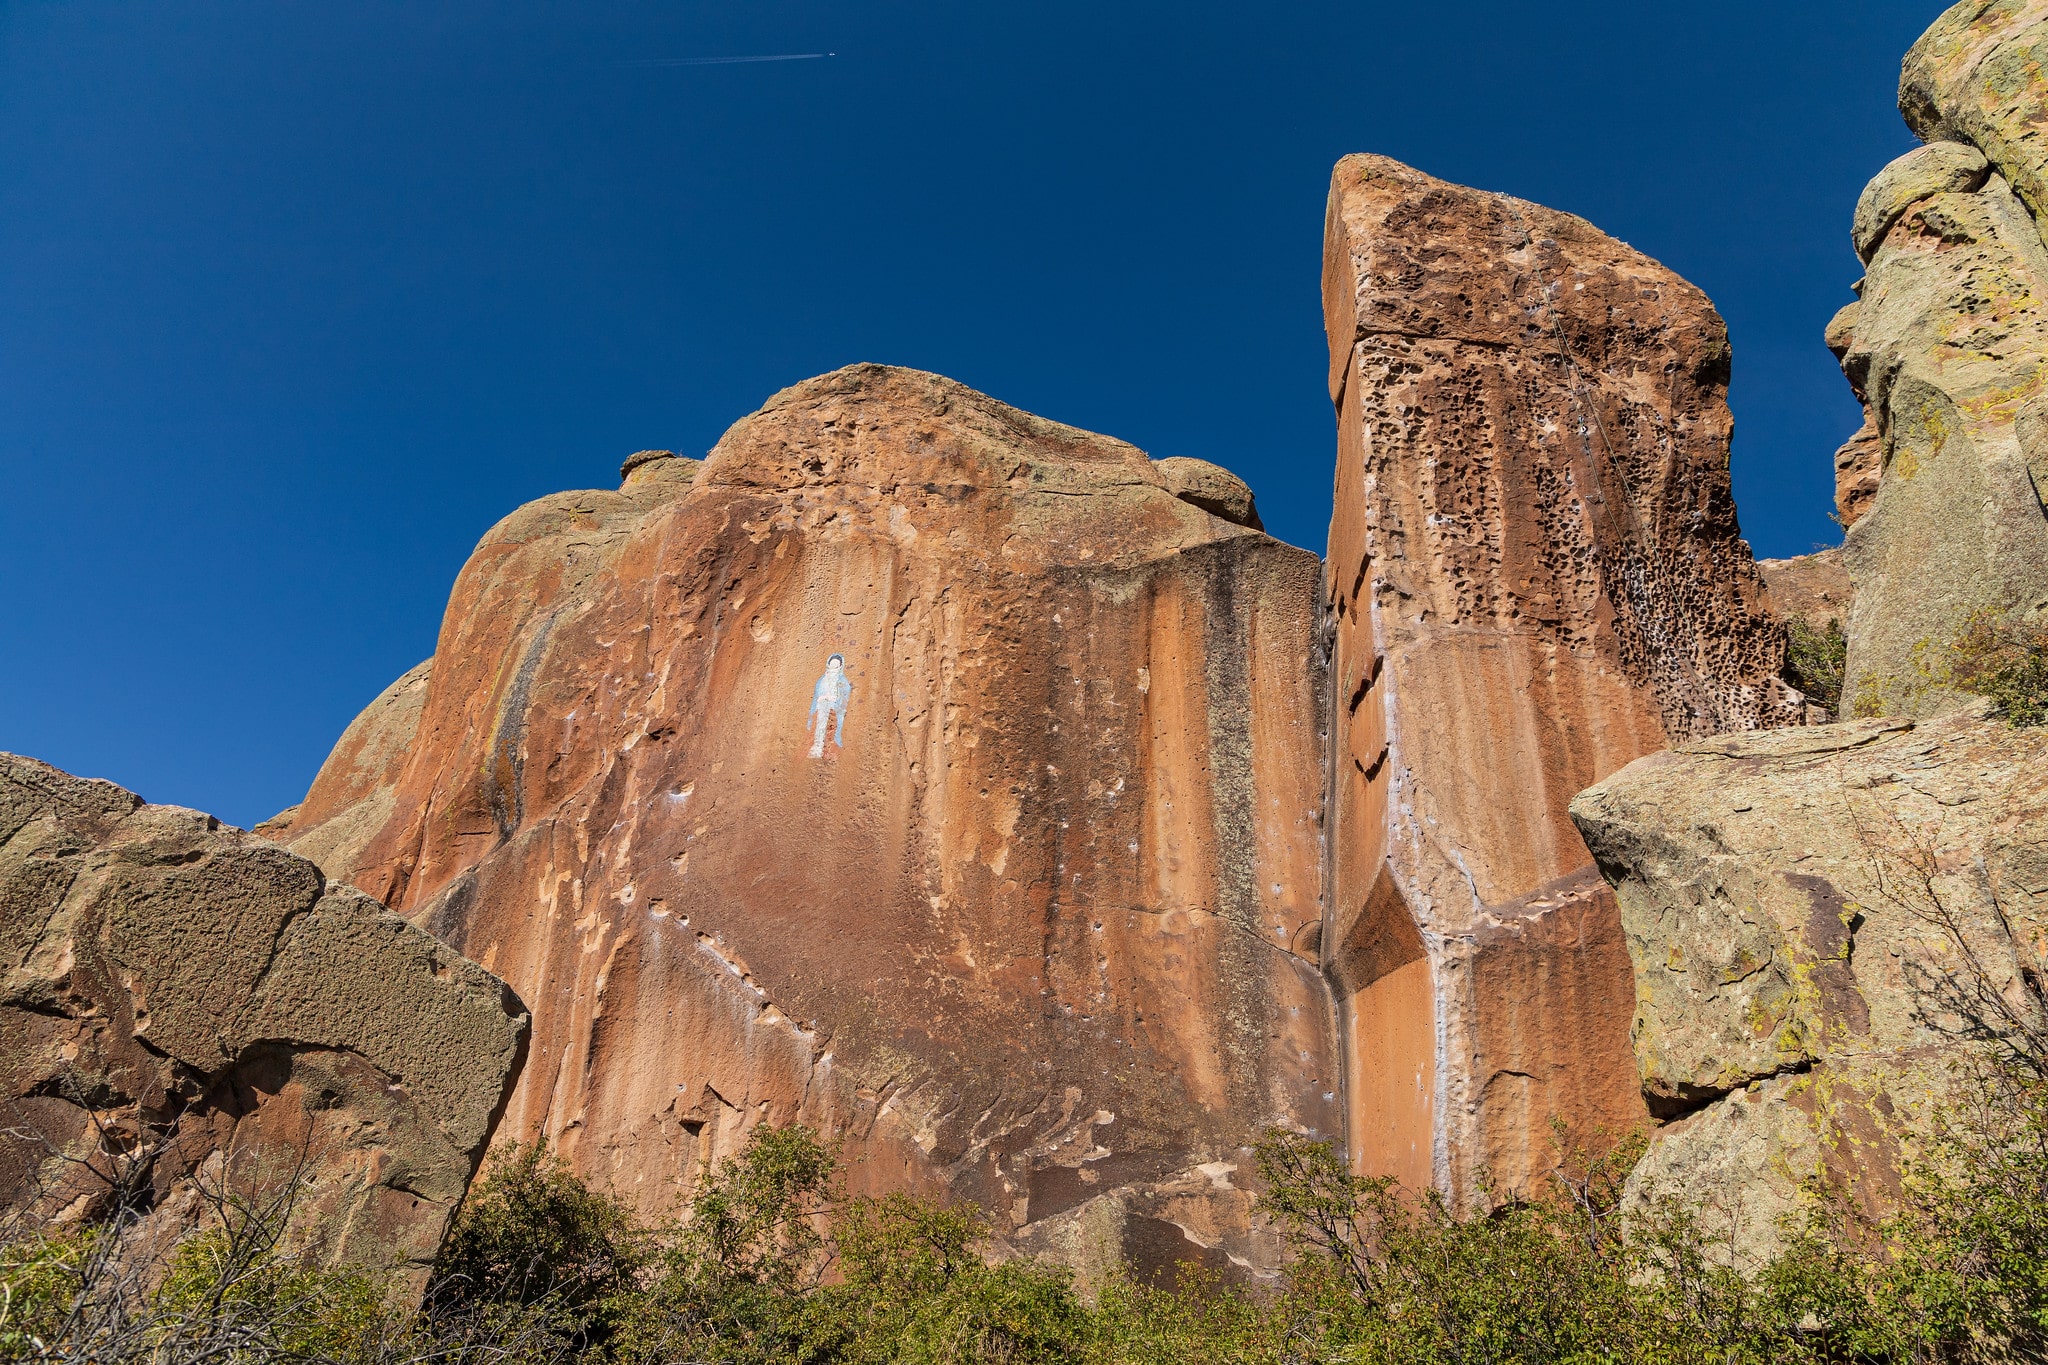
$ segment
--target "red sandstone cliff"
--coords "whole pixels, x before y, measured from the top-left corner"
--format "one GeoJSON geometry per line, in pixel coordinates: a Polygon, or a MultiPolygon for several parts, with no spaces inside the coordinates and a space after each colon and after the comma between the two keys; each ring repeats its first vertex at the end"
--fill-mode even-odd
{"type": "Polygon", "coordinates": [[[1155,463],[1127,444],[1038,419],[930,374],[860,365],[789,388],[731,429],[706,461],[641,459],[621,490],[561,494],[521,509],[486,536],[457,581],[430,673],[407,675],[353,727],[282,835],[506,978],[534,1010],[534,1040],[505,1131],[551,1138],[585,1173],[658,1207],[756,1123],[804,1120],[847,1139],[854,1185],[943,1191],[980,1201],[1011,1241],[1087,1262],[1110,1256],[1272,1265],[1277,1248],[1251,1227],[1245,1145],[1270,1124],[1332,1134],[1339,1128],[1327,1001],[1312,952],[1323,909],[1317,559],[1207,510],[1255,521],[1244,486],[1213,466],[1155,463]]]}
{"type": "Polygon", "coordinates": [[[795,386],[734,426],[705,462],[642,451],[619,490],[567,493],[523,507],[482,541],[456,585],[434,660],[402,678],[353,724],[281,836],[505,976],[535,1010],[534,1056],[511,1101],[512,1132],[549,1137],[588,1174],[658,1208],[757,1123],[804,1120],[847,1139],[855,1186],[939,1191],[981,1202],[1010,1242],[1084,1264],[1179,1257],[1264,1268],[1278,1251],[1250,1217],[1246,1144],[1272,1124],[1344,1138],[1357,1165],[1471,1199],[1543,1178],[1556,1116],[1588,1140],[1645,1117],[1628,1031],[1635,998],[1614,900],[1565,812],[1574,793],[1674,739],[1800,720],[1800,699],[1775,679],[1783,647],[1729,497],[1726,329],[1698,290],[1575,218],[1358,156],[1340,163],[1331,195],[1325,291],[1341,442],[1329,564],[1259,534],[1249,491],[1228,473],[1031,417],[934,375],[862,365],[795,386]]]}
{"type": "Polygon", "coordinates": [[[1483,1177],[1497,1189],[1528,1188],[1553,1162],[1548,1120],[1562,1116],[1582,1136],[1632,1127],[1643,1113],[1628,1035],[1634,996],[1615,903],[1566,813],[1574,793],[1674,739],[1798,721],[1799,700],[1775,680],[1784,648],[1737,525],[1729,483],[1728,338],[1707,298],[1668,270],[1568,214],[1435,180],[1383,157],[1351,156],[1337,164],[1329,199],[1323,288],[1340,446],[1326,585],[1336,613],[1330,908],[1322,948],[1338,1003],[1354,1163],[1470,1198],[1483,1177]]]}

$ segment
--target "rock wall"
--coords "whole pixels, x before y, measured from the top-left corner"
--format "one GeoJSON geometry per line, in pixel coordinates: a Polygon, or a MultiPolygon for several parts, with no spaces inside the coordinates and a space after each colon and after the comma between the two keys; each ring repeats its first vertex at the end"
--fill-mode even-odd
{"type": "Polygon", "coordinates": [[[1331,1024],[1315,953],[1322,917],[1323,673],[1318,657],[1318,560],[1258,533],[1248,489],[1214,465],[1148,459],[1131,445],[1029,416],[934,375],[861,365],[794,386],[733,427],[704,462],[636,455],[622,490],[568,493],[523,507],[485,537],[458,579],[416,717],[403,681],[354,726],[292,820],[286,837],[507,978],[535,1008],[533,1056],[510,1103],[509,1134],[548,1137],[590,1178],[660,1208],[759,1122],[806,1121],[845,1141],[854,1188],[902,1188],[974,1198],[1010,1244],[1079,1262],[1198,1260],[1226,1270],[1271,1268],[1279,1248],[1251,1219],[1246,1145],[1272,1123],[1321,1134],[1339,1129],[1331,1024]]]}
{"type": "Polygon", "coordinates": [[[1671,740],[1798,720],[1800,700],[1775,680],[1784,645],[1737,527],[1729,483],[1728,343],[1723,323],[1698,289],[1581,220],[1521,201],[1448,184],[1381,157],[1351,156],[1337,164],[1329,197],[1323,290],[1340,445],[1326,588],[1335,611],[1331,895],[1322,948],[1339,1007],[1354,1163],[1471,1198],[1484,1178],[1497,1190],[1529,1187],[1553,1164],[1549,1119],[1561,1116],[1583,1137],[1632,1128],[1643,1115],[1629,1047],[1630,971],[1613,900],[1565,811],[1574,793],[1671,740]]]}
{"type": "Polygon", "coordinates": [[[1851,240],[1868,267],[1859,295],[1831,324],[1827,338],[1869,414],[1866,430],[1838,459],[1847,534],[1842,557],[1855,581],[1846,697],[1860,714],[1936,714],[1966,701],[1925,682],[1924,652],[1945,643],[1979,607],[2035,613],[2048,606],[2048,523],[2040,498],[2048,483],[2048,400],[2041,393],[2048,348],[2048,258],[2036,218],[2043,204],[2043,128],[2048,96],[2038,65],[2048,48],[2048,7],[2033,0],[1966,0],[1944,12],[1906,58],[1899,102],[1908,122],[1927,143],[1880,171],[1856,206],[1851,240]]]}
{"type": "Polygon", "coordinates": [[[1802,1179],[1826,1177],[1878,1210],[1896,1179],[1900,1155],[1925,1127],[1980,989],[2028,1010],[2019,974],[2048,967],[2048,731],[2018,731],[1964,712],[1921,723],[1895,718],[1712,739],[1643,758],[1577,798],[1570,812],[1617,892],[1635,976],[1634,1042],[1644,1087],[1665,1126],[1629,1183],[1631,1203],[1671,1194],[1708,1208],[1731,1233],[1737,1261],[1752,1265],[1778,1245],[1777,1217],[1797,1206],[1802,1179]]]}
{"type": "Polygon", "coordinates": [[[77,779],[34,761],[0,753],[0,1208],[59,1222],[99,1217],[119,1199],[146,1213],[132,1235],[166,1240],[206,1217],[205,1189],[274,1190],[302,1170],[293,1238],[320,1261],[400,1269],[417,1290],[488,1140],[523,1051],[529,1019],[503,983],[351,888],[327,885],[313,863],[189,809],[148,805],[110,783],[77,779]]]}
{"type": "Polygon", "coordinates": [[[1779,620],[1801,620],[1816,630],[1824,630],[1832,622],[1846,623],[1854,593],[1853,583],[1837,549],[1829,549],[1787,559],[1758,561],[1757,568],[1767,591],[1766,605],[1779,620]]]}
{"type": "Polygon", "coordinates": [[[1851,238],[1869,273],[1825,335],[1866,407],[1867,423],[1836,458],[1844,585],[1826,553],[1763,567],[1781,611],[1813,620],[1846,604],[1848,709],[1873,718],[1812,729],[1716,739],[1642,759],[1577,799],[1571,812],[1618,893],[1635,975],[1637,1062],[1663,1126],[1629,1184],[1632,1202],[1673,1195],[1724,1214],[1738,1264],[1754,1265],[1778,1246],[1778,1217],[1798,1206],[1802,1182],[1819,1178],[1882,1210],[1949,1082],[1972,1016],[2034,1009],[2021,973],[2039,973],[2048,896],[2048,737],[1984,719],[1983,703],[1933,686],[1927,664],[1975,609],[2039,612],[2048,602],[2043,375],[2048,372],[2048,254],[2035,216],[2043,205],[2048,3],[1969,0],[1944,12],[1906,58],[1899,99],[1908,122],[1928,143],[1881,170],[1855,205],[1851,238]]]}

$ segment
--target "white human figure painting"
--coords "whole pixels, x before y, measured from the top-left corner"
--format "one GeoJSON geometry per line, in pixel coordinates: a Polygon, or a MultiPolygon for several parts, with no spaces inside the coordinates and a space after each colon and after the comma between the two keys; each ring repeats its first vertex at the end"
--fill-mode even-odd
{"type": "Polygon", "coordinates": [[[808,755],[814,759],[828,756],[825,747],[828,729],[832,730],[835,750],[844,748],[843,731],[846,711],[851,695],[851,684],[845,672],[843,655],[834,652],[828,659],[825,670],[815,685],[808,723],[813,732],[813,741],[808,755]]]}

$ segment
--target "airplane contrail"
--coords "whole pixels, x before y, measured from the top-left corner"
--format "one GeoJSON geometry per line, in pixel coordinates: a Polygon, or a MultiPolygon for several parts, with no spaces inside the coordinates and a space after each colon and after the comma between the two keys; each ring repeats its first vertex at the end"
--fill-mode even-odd
{"type": "Polygon", "coordinates": [[[836,57],[836,53],[820,53],[776,54],[714,57],[647,59],[621,62],[617,65],[633,67],[680,67],[809,60],[836,57]]]}

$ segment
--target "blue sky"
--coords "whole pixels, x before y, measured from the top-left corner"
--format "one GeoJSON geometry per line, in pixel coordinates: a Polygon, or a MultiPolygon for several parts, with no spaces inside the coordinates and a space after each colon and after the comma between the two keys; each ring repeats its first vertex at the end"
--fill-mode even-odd
{"type": "Polygon", "coordinates": [[[1736,485],[1744,528],[1762,556],[1832,542],[1830,454],[1858,417],[1820,333],[1860,272],[1845,239],[1856,193],[1910,139],[1893,108],[1899,57],[1942,7],[1928,0],[1235,5],[1132,2],[623,3],[0,0],[0,746],[247,825],[298,799],[340,729],[387,681],[431,652],[449,584],[478,536],[519,502],[563,488],[613,485],[623,455],[653,445],[699,454],[777,387],[858,359],[935,369],[1039,414],[1231,467],[1252,483],[1274,533],[1319,551],[1328,520],[1334,445],[1318,302],[1320,230],[1330,164],[1347,151],[1385,152],[1443,177],[1578,212],[1704,287],[1728,318],[1735,343],[1736,485]],[[835,57],[776,63],[660,65],[678,59],[813,52],[835,57]]]}

